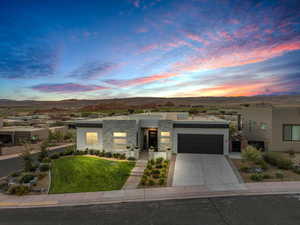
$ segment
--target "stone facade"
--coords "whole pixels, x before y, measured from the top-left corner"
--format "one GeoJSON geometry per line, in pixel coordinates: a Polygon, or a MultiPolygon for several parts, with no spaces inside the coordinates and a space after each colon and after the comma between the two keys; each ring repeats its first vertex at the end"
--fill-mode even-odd
{"type": "Polygon", "coordinates": [[[115,151],[123,151],[127,150],[126,146],[129,146],[133,148],[136,146],[137,142],[137,136],[138,128],[136,120],[104,120],[103,123],[103,149],[106,151],[114,152],[115,151]],[[126,132],[128,137],[124,138],[127,140],[126,144],[116,144],[114,143],[114,139],[116,139],[113,135],[114,132],[126,132]]]}
{"type": "Polygon", "coordinates": [[[159,120],[158,135],[158,145],[159,151],[166,151],[168,148],[172,149],[172,144],[173,126],[173,122],[170,120],[159,120]],[[163,137],[161,136],[161,132],[169,132],[170,134],[170,136],[168,137],[163,137]],[[162,139],[166,141],[167,140],[169,139],[169,143],[164,142],[163,144],[162,139]]]}

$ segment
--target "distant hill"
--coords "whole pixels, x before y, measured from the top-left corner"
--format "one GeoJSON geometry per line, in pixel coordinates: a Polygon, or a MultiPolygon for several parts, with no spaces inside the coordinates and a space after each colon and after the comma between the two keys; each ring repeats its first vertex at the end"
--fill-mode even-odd
{"type": "Polygon", "coordinates": [[[230,107],[239,105],[244,104],[257,104],[288,105],[296,105],[300,106],[300,95],[284,95],[280,96],[262,96],[240,97],[199,97],[167,98],[142,97],[128,98],[112,99],[90,100],[86,100],[70,99],[58,101],[35,101],[31,100],[19,101],[4,99],[0,99],[0,107],[4,108],[23,107],[31,107],[45,109],[52,108],[65,109],[93,107],[98,108],[128,108],[132,107],[135,108],[139,108],[142,106],[169,106],[182,107],[199,106],[214,105],[216,104],[230,107]]]}

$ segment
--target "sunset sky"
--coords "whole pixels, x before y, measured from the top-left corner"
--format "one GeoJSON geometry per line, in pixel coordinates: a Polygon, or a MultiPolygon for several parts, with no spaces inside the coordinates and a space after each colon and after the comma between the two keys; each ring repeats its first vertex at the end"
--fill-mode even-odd
{"type": "Polygon", "coordinates": [[[226,96],[300,94],[300,0],[257,1],[239,0],[71,0],[0,0],[0,98],[23,100],[55,100],[72,98],[85,99],[118,98],[146,96],[157,97],[226,96]]]}

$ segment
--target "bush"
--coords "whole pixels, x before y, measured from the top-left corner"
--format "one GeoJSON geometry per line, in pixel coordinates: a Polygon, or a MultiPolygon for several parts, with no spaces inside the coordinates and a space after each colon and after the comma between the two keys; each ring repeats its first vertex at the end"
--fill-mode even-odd
{"type": "Polygon", "coordinates": [[[274,166],[278,167],[280,169],[291,169],[293,167],[293,163],[290,159],[286,158],[279,154],[275,152],[267,152],[269,153],[265,153],[264,156],[265,161],[274,166]]]}
{"type": "Polygon", "coordinates": [[[262,159],[260,161],[256,162],[256,165],[260,166],[263,170],[267,170],[269,167],[267,163],[262,159]]]}
{"type": "Polygon", "coordinates": [[[151,159],[150,162],[151,165],[155,165],[155,160],[153,159],[151,159]]]}
{"type": "Polygon", "coordinates": [[[158,170],[159,169],[163,168],[163,165],[162,164],[158,164],[155,166],[158,170]]]}
{"type": "Polygon", "coordinates": [[[120,156],[120,153],[113,153],[112,156],[113,158],[117,158],[117,160],[120,156]]]}
{"type": "Polygon", "coordinates": [[[152,177],[156,179],[160,178],[160,175],[158,174],[153,174],[152,177]]]}
{"type": "Polygon", "coordinates": [[[146,176],[150,176],[151,175],[151,171],[147,169],[145,171],[144,169],[144,173],[146,176]]]}
{"type": "Polygon", "coordinates": [[[280,171],[277,171],[275,175],[277,177],[275,178],[282,179],[284,177],[284,173],[283,172],[279,170],[280,171]]]}
{"type": "Polygon", "coordinates": [[[32,180],[33,180],[35,176],[31,174],[27,174],[27,172],[25,175],[24,173],[20,179],[20,182],[23,183],[28,183],[32,180]]]}
{"type": "Polygon", "coordinates": [[[300,174],[300,167],[296,166],[298,167],[294,167],[293,170],[293,172],[297,174],[300,174]]]}
{"type": "Polygon", "coordinates": [[[290,157],[295,157],[295,151],[291,149],[292,150],[288,150],[287,153],[288,153],[290,157]]]}
{"type": "Polygon", "coordinates": [[[126,154],[120,154],[119,159],[124,160],[126,159],[126,154]]]}
{"type": "Polygon", "coordinates": [[[20,185],[11,185],[8,189],[8,193],[11,194],[18,195],[20,196],[25,194],[29,192],[30,190],[28,186],[20,185]]]}
{"type": "Polygon", "coordinates": [[[254,173],[256,174],[252,174],[250,177],[251,180],[256,181],[262,181],[264,179],[264,175],[260,173],[254,173]]]}
{"type": "Polygon", "coordinates": [[[111,158],[112,157],[112,153],[110,152],[105,152],[104,156],[108,158],[111,158]]]}
{"type": "Polygon", "coordinates": [[[102,152],[99,152],[99,157],[104,157],[105,156],[105,152],[104,151],[100,151],[102,152]]]}
{"type": "Polygon", "coordinates": [[[14,172],[9,175],[12,177],[18,177],[20,174],[20,172],[14,172]]]}
{"type": "Polygon", "coordinates": [[[50,164],[48,163],[41,163],[39,168],[41,172],[45,172],[49,170],[50,168],[50,164]]]}
{"type": "Polygon", "coordinates": [[[247,173],[250,171],[251,167],[250,168],[249,164],[243,163],[240,167],[240,171],[247,173]]]}
{"type": "Polygon", "coordinates": [[[158,174],[159,175],[160,174],[160,170],[156,169],[154,169],[154,171],[153,169],[151,173],[154,175],[154,174],[158,174]]]}
{"type": "Polygon", "coordinates": [[[152,165],[150,164],[148,164],[146,168],[150,170],[152,170],[152,165]]]}
{"type": "Polygon", "coordinates": [[[263,174],[263,179],[272,179],[273,177],[269,174],[263,174]]]}
{"type": "Polygon", "coordinates": [[[156,163],[157,165],[162,164],[162,162],[165,160],[161,157],[160,157],[156,159],[156,163]]]}
{"type": "Polygon", "coordinates": [[[159,183],[160,185],[164,185],[165,184],[165,180],[166,179],[163,178],[159,179],[159,183]]]}
{"type": "Polygon", "coordinates": [[[127,159],[130,161],[135,161],[136,160],[135,157],[128,157],[127,159]]]}
{"type": "Polygon", "coordinates": [[[148,185],[151,186],[155,185],[155,181],[151,179],[148,181],[148,185]]]}
{"type": "Polygon", "coordinates": [[[257,162],[261,161],[263,159],[261,151],[257,150],[255,147],[248,145],[242,152],[241,154],[243,162],[244,161],[248,161],[256,163],[257,162]]]}
{"type": "Polygon", "coordinates": [[[141,185],[146,185],[148,180],[148,178],[143,176],[143,178],[141,180],[141,185]]]}
{"type": "Polygon", "coordinates": [[[91,155],[95,155],[96,151],[95,153],[95,150],[89,150],[89,154],[91,155]]]}
{"type": "Polygon", "coordinates": [[[50,158],[52,159],[56,159],[60,158],[60,154],[59,153],[55,153],[51,155],[50,158]]]}

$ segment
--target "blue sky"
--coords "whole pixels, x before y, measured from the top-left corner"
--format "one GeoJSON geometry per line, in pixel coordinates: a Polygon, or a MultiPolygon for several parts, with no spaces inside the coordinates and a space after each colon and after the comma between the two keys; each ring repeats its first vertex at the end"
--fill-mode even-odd
{"type": "Polygon", "coordinates": [[[108,0],[79,0],[73,1],[57,0],[0,0],[0,98],[14,99],[55,100],[72,98],[89,99],[114,98],[145,96],[179,97],[192,96],[241,96],[264,95],[300,94],[300,4],[298,0],[265,1],[195,0],[108,0]]]}

